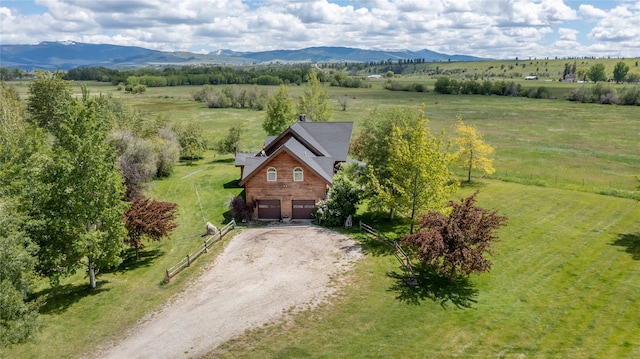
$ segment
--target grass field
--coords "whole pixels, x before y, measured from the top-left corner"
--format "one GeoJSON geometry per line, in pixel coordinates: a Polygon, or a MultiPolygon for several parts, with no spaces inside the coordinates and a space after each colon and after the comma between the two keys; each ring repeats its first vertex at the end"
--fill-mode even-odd
{"type": "Polygon", "coordinates": [[[378,358],[444,358],[455,357],[628,358],[640,356],[640,287],[638,280],[640,273],[640,207],[635,201],[573,191],[534,187],[496,181],[483,181],[475,188],[466,188],[456,195],[465,196],[480,188],[479,204],[509,217],[509,225],[501,230],[492,272],[451,285],[422,272],[419,287],[407,287],[395,257],[381,254],[375,244],[361,236],[367,256],[359,265],[350,285],[345,288],[336,302],[293,321],[249,333],[211,356],[234,358],[287,358],[304,357],[329,358],[373,357],[378,358]]]}
{"type": "MultiPolygon", "coordinates": [[[[640,107],[579,104],[558,100],[472,96],[448,96],[429,93],[388,92],[377,81],[371,89],[327,88],[335,109],[335,121],[354,121],[356,136],[367,111],[376,106],[419,106],[424,102],[433,134],[443,130],[450,136],[457,113],[485,134],[485,140],[496,147],[495,166],[498,172],[489,179],[475,179],[474,186],[462,188],[454,197],[461,198],[480,188],[479,204],[509,217],[509,225],[501,230],[493,271],[451,286],[423,272],[419,288],[402,286],[401,272],[394,258],[354,231],[368,254],[358,265],[350,284],[330,306],[298,316],[294,321],[256,330],[229,344],[216,355],[235,357],[508,357],[640,357],[640,285],[640,205],[635,200],[597,194],[606,193],[631,197],[638,183],[632,177],[640,172],[640,107]],[[348,111],[339,111],[337,97],[348,96],[348,111]]],[[[239,174],[231,157],[208,152],[205,159],[192,165],[180,164],[171,178],[151,183],[147,193],[153,198],[178,203],[180,226],[170,240],[148,244],[139,262],[127,262],[117,270],[99,273],[99,290],[89,292],[84,272],[64,281],[59,289],[53,290],[44,282],[34,292],[49,295],[48,305],[42,310],[45,327],[34,343],[0,350],[0,358],[76,357],[108,339],[115,338],[140,317],[183,289],[224,244],[219,245],[167,285],[161,284],[165,270],[199,245],[206,220],[220,226],[224,223],[225,201],[241,191],[233,185],[239,174]]],[[[108,85],[91,83],[90,91],[124,98],[126,102],[151,115],[166,115],[174,122],[198,122],[213,142],[235,124],[245,126],[242,149],[258,151],[265,136],[260,127],[265,112],[242,110],[213,110],[191,100],[192,87],[150,88],[144,95],[125,95],[108,85]]],[[[386,231],[401,233],[401,226],[385,226],[386,231]]],[[[293,97],[301,93],[302,87],[290,87],[293,97]]],[[[401,81],[423,81],[419,76],[401,81]]],[[[24,95],[26,86],[18,85],[24,95]]]]}

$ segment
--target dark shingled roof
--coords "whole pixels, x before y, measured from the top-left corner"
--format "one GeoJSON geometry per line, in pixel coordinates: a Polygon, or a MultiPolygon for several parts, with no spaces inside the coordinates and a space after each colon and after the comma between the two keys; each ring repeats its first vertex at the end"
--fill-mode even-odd
{"type": "Polygon", "coordinates": [[[265,146],[261,152],[254,155],[243,153],[236,153],[235,166],[243,167],[243,177],[240,182],[241,185],[259,169],[268,163],[273,157],[282,151],[286,151],[310,168],[329,183],[332,183],[334,166],[336,162],[346,162],[353,126],[352,122],[305,122],[301,121],[293,124],[279,136],[268,136],[265,141],[265,146]]]}

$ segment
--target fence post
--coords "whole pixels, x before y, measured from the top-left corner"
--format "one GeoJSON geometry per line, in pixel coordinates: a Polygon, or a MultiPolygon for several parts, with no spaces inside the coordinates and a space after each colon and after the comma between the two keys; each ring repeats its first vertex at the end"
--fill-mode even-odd
{"type": "Polygon", "coordinates": [[[232,229],[235,229],[236,225],[236,223],[235,219],[232,219],[231,223],[232,225],[231,224],[232,229]]]}
{"type": "Polygon", "coordinates": [[[186,256],[187,260],[187,266],[190,266],[191,262],[190,257],[190,255],[188,255],[186,256]]]}
{"type": "Polygon", "coordinates": [[[204,244],[204,253],[208,253],[207,240],[205,240],[203,244],[204,244]]]}
{"type": "Polygon", "coordinates": [[[165,283],[169,283],[169,282],[171,278],[169,274],[169,270],[167,269],[166,268],[165,275],[165,283]]]}

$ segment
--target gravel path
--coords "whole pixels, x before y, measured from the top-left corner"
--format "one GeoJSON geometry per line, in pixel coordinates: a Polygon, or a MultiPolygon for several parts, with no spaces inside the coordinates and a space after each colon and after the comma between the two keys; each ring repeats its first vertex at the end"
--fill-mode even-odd
{"type": "Polygon", "coordinates": [[[334,275],[348,270],[353,262],[363,255],[354,241],[338,233],[314,226],[296,226],[272,225],[262,228],[245,230],[233,238],[216,261],[208,266],[202,276],[178,298],[159,311],[144,318],[129,332],[124,340],[107,347],[99,348],[95,355],[101,358],[196,358],[207,353],[222,343],[243,332],[282,317],[287,310],[293,307],[303,308],[319,303],[335,290],[331,279],[334,275]]]}

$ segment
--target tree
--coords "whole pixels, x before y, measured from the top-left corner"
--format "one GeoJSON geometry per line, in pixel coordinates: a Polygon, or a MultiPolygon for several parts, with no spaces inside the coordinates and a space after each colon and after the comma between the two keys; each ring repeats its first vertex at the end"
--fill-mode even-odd
{"type": "Polygon", "coordinates": [[[178,141],[180,145],[180,157],[188,160],[192,160],[202,158],[203,155],[207,148],[207,141],[200,126],[193,123],[188,123],[190,124],[175,127],[174,129],[178,137],[178,141]]]}
{"type": "Polygon", "coordinates": [[[463,167],[467,170],[467,182],[471,182],[471,175],[472,169],[479,169],[488,174],[493,174],[495,170],[492,163],[494,161],[486,156],[494,153],[495,149],[490,145],[485,143],[482,139],[482,134],[478,132],[474,125],[465,125],[461,116],[457,116],[457,120],[456,131],[458,136],[454,139],[459,149],[456,155],[456,160],[462,163],[463,167]]]}
{"type": "Polygon", "coordinates": [[[233,154],[237,152],[240,143],[240,139],[242,132],[242,128],[239,126],[234,126],[230,128],[226,137],[219,141],[216,147],[217,151],[221,153],[221,154],[225,154],[229,153],[233,154]]]}
{"type": "Polygon", "coordinates": [[[618,83],[624,82],[624,81],[629,70],[629,66],[622,61],[619,61],[615,66],[613,72],[613,77],[617,84],[618,83]]]}
{"type": "Polygon", "coordinates": [[[607,80],[605,69],[605,65],[601,63],[597,63],[599,64],[595,64],[589,68],[586,74],[586,75],[592,82],[605,81],[607,80]]]}
{"type": "MultiPolygon", "coordinates": [[[[30,235],[38,242],[39,272],[49,277],[52,283],[56,284],[61,276],[75,273],[82,266],[86,266],[91,288],[96,288],[96,275],[99,269],[118,265],[121,261],[120,257],[126,236],[126,231],[122,218],[127,205],[123,200],[124,188],[116,166],[116,152],[106,139],[111,127],[111,122],[101,105],[100,99],[91,98],[84,88],[82,100],[69,99],[58,103],[55,109],[57,123],[53,127],[43,123],[52,138],[51,158],[46,162],[39,180],[46,189],[33,199],[31,215],[35,224],[29,228],[30,235]]],[[[33,101],[41,101],[35,96],[33,101]]]]}
{"type": "Polygon", "coordinates": [[[27,100],[28,119],[47,131],[51,131],[58,126],[61,120],[60,115],[56,110],[63,104],[70,101],[72,97],[71,86],[67,81],[62,80],[63,73],[59,72],[50,73],[42,71],[36,71],[36,79],[29,84],[29,96],[27,100]]]}
{"type": "Polygon", "coordinates": [[[110,133],[109,137],[117,150],[118,156],[118,164],[126,187],[124,201],[130,201],[134,198],[141,195],[143,183],[151,179],[157,172],[157,165],[158,159],[152,142],[138,137],[129,131],[119,131],[110,133]]]}
{"type": "Polygon", "coordinates": [[[383,185],[379,194],[390,209],[394,208],[397,212],[410,216],[410,233],[413,233],[415,218],[418,214],[429,210],[440,209],[450,195],[458,188],[449,167],[454,157],[447,150],[442,138],[436,138],[430,134],[426,126],[428,121],[424,117],[424,105],[417,115],[418,120],[415,125],[404,123],[394,126],[387,140],[390,157],[388,164],[390,176],[380,181],[383,185]]]}
{"type": "Polygon", "coordinates": [[[453,280],[459,272],[467,276],[472,273],[486,272],[490,270],[492,263],[486,256],[493,254],[492,245],[498,240],[496,231],[507,223],[507,218],[499,215],[494,211],[475,206],[477,192],[473,195],[458,202],[450,201],[449,206],[451,211],[448,216],[436,211],[430,212],[420,219],[418,232],[404,236],[401,241],[406,245],[417,255],[422,265],[448,277],[453,280]]]}
{"type": "Polygon", "coordinates": [[[159,201],[137,197],[132,202],[130,207],[125,213],[124,217],[128,234],[127,244],[135,249],[136,259],[139,259],[139,251],[144,248],[142,240],[145,238],[155,241],[159,241],[165,237],[169,237],[172,230],[179,225],[174,221],[176,218],[177,205],[174,203],[159,201]]]}
{"type": "Polygon", "coordinates": [[[268,135],[273,136],[281,133],[295,121],[295,115],[293,111],[293,102],[288,96],[288,89],[285,85],[281,85],[275,95],[270,98],[266,110],[266,116],[263,122],[262,127],[268,135]]]}
{"type": "Polygon", "coordinates": [[[2,83],[0,87],[0,347],[26,342],[31,339],[42,323],[39,319],[38,310],[42,303],[41,299],[34,301],[25,301],[29,286],[36,281],[37,247],[35,243],[28,235],[25,229],[30,224],[27,212],[31,209],[27,200],[31,194],[38,193],[41,189],[36,180],[41,163],[39,158],[46,155],[43,133],[24,121],[24,114],[15,89],[2,83]]]}
{"type": "Polygon", "coordinates": [[[299,99],[297,106],[297,110],[299,114],[305,114],[308,119],[319,122],[326,121],[332,121],[333,117],[333,113],[328,103],[328,96],[326,90],[322,88],[316,73],[313,71],[308,74],[307,84],[305,85],[303,94],[299,99]]]}
{"type": "Polygon", "coordinates": [[[390,218],[393,219],[394,213],[394,208],[388,206],[388,203],[379,195],[382,191],[384,186],[388,184],[386,180],[391,176],[389,167],[389,163],[393,161],[388,144],[387,138],[395,126],[404,126],[404,124],[409,127],[418,126],[421,119],[417,117],[412,109],[408,108],[373,108],[367,115],[363,124],[363,129],[356,139],[351,143],[351,152],[357,159],[366,162],[368,166],[368,176],[369,182],[366,187],[367,192],[366,196],[370,198],[369,207],[373,210],[388,210],[390,218]]]}

